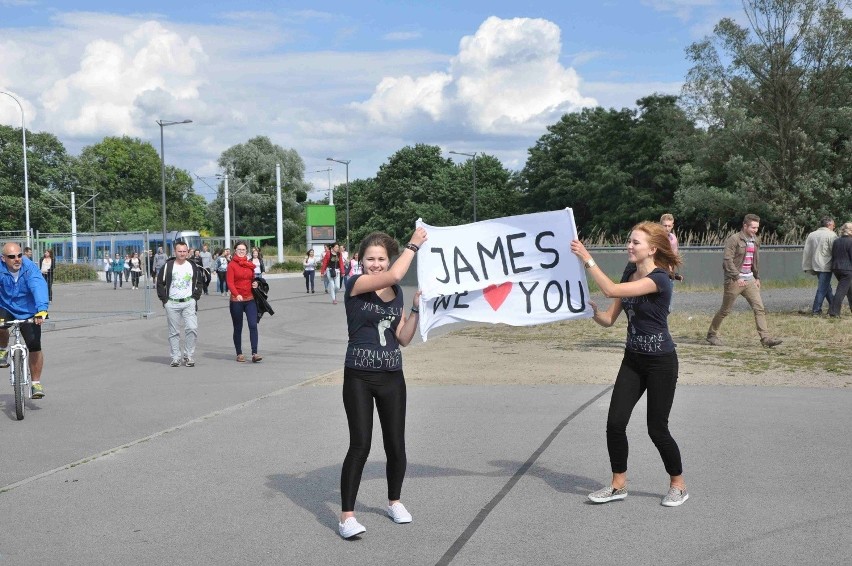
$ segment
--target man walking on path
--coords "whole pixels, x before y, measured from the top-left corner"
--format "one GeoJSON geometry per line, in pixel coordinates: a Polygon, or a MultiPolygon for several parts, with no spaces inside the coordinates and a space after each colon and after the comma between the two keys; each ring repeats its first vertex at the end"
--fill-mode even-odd
{"type": "MultiPolygon", "coordinates": [[[[835,232],[835,222],[833,218],[826,216],[821,219],[821,227],[809,234],[804,247],[802,265],[803,271],[817,277],[817,288],[816,293],[810,314],[814,315],[822,315],[822,301],[827,301],[830,307],[834,295],[831,288],[832,268],[832,245],[837,236],[835,232]]],[[[807,311],[800,311],[801,314],[809,314],[807,311]]]]}
{"type": "Polygon", "coordinates": [[[159,275],[161,270],[166,263],[168,257],[164,252],[162,247],[158,247],[157,253],[154,256],[153,264],[155,277],[159,280],[159,275]]]}
{"type": "Polygon", "coordinates": [[[781,344],[782,340],[769,336],[764,307],[760,293],[759,264],[759,240],[757,236],[761,219],[755,214],[747,214],[744,218],[742,230],[726,239],[724,248],[723,267],[725,280],[722,305],[714,317],[708,330],[706,339],[709,344],[716,346],[724,345],[718,335],[721,323],[730,312],[738,296],[742,295],[749,304],[753,311],[758,333],[761,339],[761,344],[766,347],[773,347],[781,344]]]}
{"type": "Polygon", "coordinates": [[[157,294],[164,306],[167,315],[171,360],[170,367],[179,367],[182,360],[188,368],[195,366],[194,354],[197,338],[197,301],[201,296],[206,278],[203,269],[194,262],[188,260],[188,245],[179,241],[175,246],[176,257],[168,260],[157,276],[157,294]],[[184,327],[184,349],[181,349],[179,327],[182,319],[184,327]]]}

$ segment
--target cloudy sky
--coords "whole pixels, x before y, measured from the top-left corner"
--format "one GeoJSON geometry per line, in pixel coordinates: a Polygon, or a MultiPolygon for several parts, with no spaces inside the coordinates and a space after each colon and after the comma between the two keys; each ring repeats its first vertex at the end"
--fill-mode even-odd
{"type": "MultiPolygon", "coordinates": [[[[149,0],[143,3],[99,0],[0,0],[0,91],[12,92],[23,104],[28,130],[54,132],[73,154],[107,136],[131,135],[160,146],[157,119],[194,122],[165,128],[166,162],[202,176],[215,175],[220,152],[257,135],[266,135],[283,147],[296,149],[306,163],[306,179],[322,191],[328,187],[327,167],[333,166],[332,183],[344,180],[344,166],[326,161],[326,156],[350,161],[350,179],[372,177],[391,154],[407,144],[426,143],[465,153],[482,152],[497,156],[508,168],[522,168],[528,148],[563,114],[586,106],[633,107],[636,99],[653,92],[678,93],[689,66],[683,52],[690,43],[708,34],[722,16],[740,17],[740,0],[547,0],[532,2],[493,0],[380,0],[299,2],[263,0],[149,0]]],[[[20,127],[22,113],[12,99],[0,94],[0,123],[20,127]]],[[[200,181],[195,190],[209,197],[211,191],[200,181]]]]}

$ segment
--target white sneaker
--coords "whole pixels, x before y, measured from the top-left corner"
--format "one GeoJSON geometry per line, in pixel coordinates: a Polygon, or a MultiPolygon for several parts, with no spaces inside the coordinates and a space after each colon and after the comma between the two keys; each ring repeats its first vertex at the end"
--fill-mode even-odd
{"type": "Polygon", "coordinates": [[[412,517],[402,503],[397,502],[387,508],[388,515],[395,523],[400,524],[412,522],[412,517]]]}
{"type": "Polygon", "coordinates": [[[339,533],[342,538],[348,539],[363,533],[366,532],[365,527],[358,522],[355,517],[350,517],[343,523],[339,523],[339,533]]]}

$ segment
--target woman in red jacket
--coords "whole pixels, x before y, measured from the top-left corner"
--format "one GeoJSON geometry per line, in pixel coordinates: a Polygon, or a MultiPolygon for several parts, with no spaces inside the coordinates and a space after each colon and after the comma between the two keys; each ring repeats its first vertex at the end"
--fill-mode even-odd
{"type": "Polygon", "coordinates": [[[335,242],[329,245],[329,250],[325,252],[322,260],[321,269],[321,277],[327,280],[333,304],[337,304],[336,293],[341,289],[341,278],[344,273],[344,260],[338,243],[335,242]]]}
{"type": "Polygon", "coordinates": [[[247,358],[243,355],[241,340],[244,314],[248,323],[252,355],[252,362],[259,362],[262,358],[258,353],[258,336],[257,323],[258,319],[256,304],[251,290],[259,285],[254,279],[254,271],[255,267],[251,260],[247,258],[247,244],[239,241],[234,248],[235,254],[227,266],[227,283],[230,294],[230,312],[233,324],[233,339],[236,351],[236,361],[245,362],[247,358]]]}

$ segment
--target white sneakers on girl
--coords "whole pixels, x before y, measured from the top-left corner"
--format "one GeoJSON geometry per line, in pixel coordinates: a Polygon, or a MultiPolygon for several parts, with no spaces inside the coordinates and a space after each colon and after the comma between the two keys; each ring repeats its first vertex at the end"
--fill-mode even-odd
{"type": "Polygon", "coordinates": [[[412,522],[412,517],[402,503],[397,502],[387,508],[388,515],[395,523],[400,524],[412,522]]]}
{"type": "Polygon", "coordinates": [[[348,539],[363,533],[366,532],[366,528],[357,521],[355,517],[350,517],[343,523],[339,523],[339,533],[342,538],[348,539]]]}

